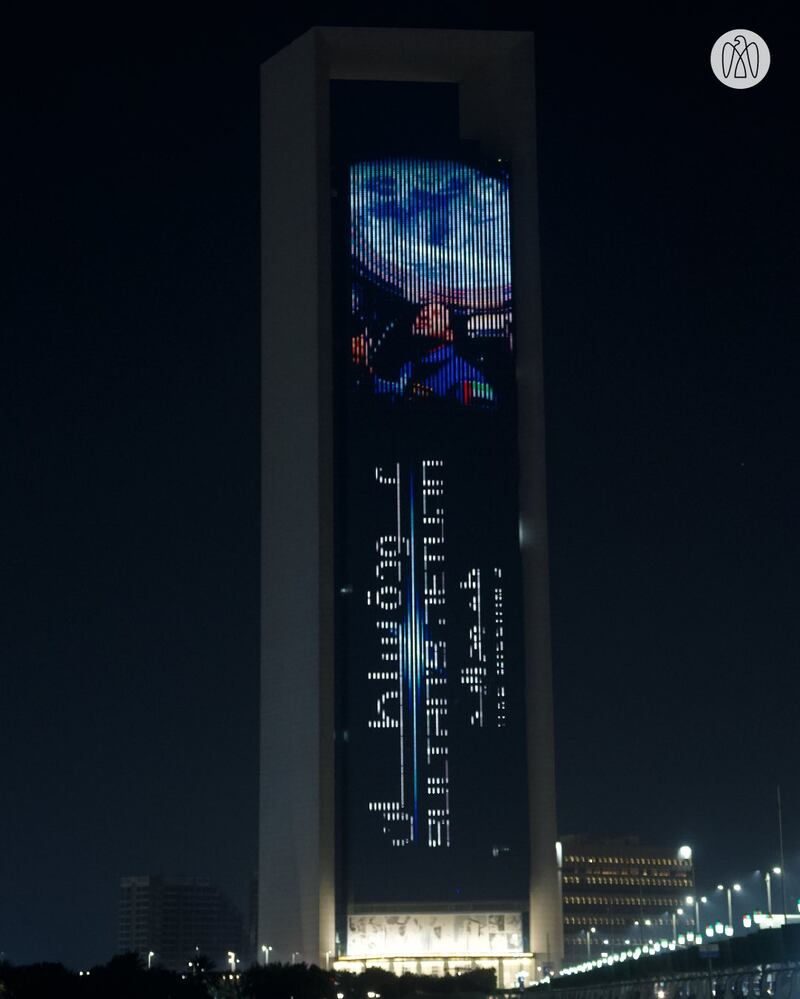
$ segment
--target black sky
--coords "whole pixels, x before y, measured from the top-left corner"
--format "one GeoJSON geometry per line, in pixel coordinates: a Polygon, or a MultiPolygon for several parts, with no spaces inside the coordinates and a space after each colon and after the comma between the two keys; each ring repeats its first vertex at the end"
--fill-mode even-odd
{"type": "MultiPolygon", "coordinates": [[[[298,9],[296,20],[258,15],[236,9],[110,24],[63,15],[13,26],[4,92],[5,263],[2,293],[2,487],[3,615],[0,655],[0,951],[13,960],[63,959],[78,967],[111,955],[119,875],[148,872],[211,874],[242,902],[256,854],[259,485],[258,64],[313,23],[379,23],[362,8],[298,9]]],[[[764,4],[594,14],[543,3],[522,18],[504,4],[482,10],[447,4],[382,23],[536,30],[543,300],[559,822],[562,831],[637,832],[647,841],[693,843],[703,885],[776,862],[774,784],[784,787],[787,864],[800,870],[798,528],[798,261],[796,19],[764,4]],[[716,36],[735,26],[757,30],[771,46],[772,66],[765,82],[748,91],[730,91],[712,78],[707,57],[716,36]]]]}

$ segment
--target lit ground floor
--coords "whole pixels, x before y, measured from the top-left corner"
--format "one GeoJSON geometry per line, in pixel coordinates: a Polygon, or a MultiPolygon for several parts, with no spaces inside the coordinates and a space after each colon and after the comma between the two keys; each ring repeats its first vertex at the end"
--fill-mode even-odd
{"type": "Polygon", "coordinates": [[[427,954],[423,955],[383,956],[376,955],[343,957],[334,962],[334,969],[358,974],[369,968],[380,968],[398,975],[407,973],[436,976],[457,975],[476,969],[494,969],[497,977],[497,987],[505,989],[530,984],[536,979],[537,975],[533,954],[528,952],[502,956],[494,954],[444,955],[427,954]]]}

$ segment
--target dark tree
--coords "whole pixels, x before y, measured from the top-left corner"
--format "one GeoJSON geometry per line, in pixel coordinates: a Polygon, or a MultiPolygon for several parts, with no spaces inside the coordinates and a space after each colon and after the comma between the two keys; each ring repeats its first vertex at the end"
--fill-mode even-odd
{"type": "Polygon", "coordinates": [[[265,967],[254,965],[243,975],[241,989],[242,995],[256,999],[335,999],[334,975],[314,965],[297,964],[293,965],[274,963],[265,967]]]}

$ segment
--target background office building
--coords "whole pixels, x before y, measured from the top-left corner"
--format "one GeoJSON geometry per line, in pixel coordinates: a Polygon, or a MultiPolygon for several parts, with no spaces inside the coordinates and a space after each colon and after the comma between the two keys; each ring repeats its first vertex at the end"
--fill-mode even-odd
{"type": "Polygon", "coordinates": [[[118,953],[137,952],[144,960],[153,951],[153,963],[175,970],[185,971],[189,962],[202,954],[220,967],[225,967],[228,950],[240,955],[243,942],[241,915],[220,889],[205,877],[166,877],[146,875],[121,878],[118,913],[118,953]]]}
{"type": "Polygon", "coordinates": [[[602,838],[579,835],[567,835],[561,838],[565,963],[574,964],[602,954],[617,952],[654,940],[668,940],[694,930],[694,909],[685,900],[694,893],[694,870],[691,850],[687,847],[658,847],[641,845],[637,837],[602,838]]]}
{"type": "Polygon", "coordinates": [[[277,960],[301,959],[358,970],[368,964],[432,974],[491,964],[505,985],[560,963],[562,931],[556,866],[536,219],[532,38],[527,34],[317,28],[264,66],[263,195],[264,199],[262,741],[259,943],[277,960]]]}

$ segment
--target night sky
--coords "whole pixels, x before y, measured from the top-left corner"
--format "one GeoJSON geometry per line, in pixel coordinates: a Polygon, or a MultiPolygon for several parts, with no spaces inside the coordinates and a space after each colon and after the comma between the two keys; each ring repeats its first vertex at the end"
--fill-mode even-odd
{"type": "MultiPolygon", "coordinates": [[[[260,15],[235,10],[101,23],[69,13],[12,26],[4,96],[4,279],[2,289],[2,628],[0,632],[0,952],[15,962],[49,958],[82,967],[114,952],[118,877],[134,873],[208,874],[225,886],[242,908],[256,861],[259,565],[259,63],[315,23],[379,23],[362,8],[297,9],[297,21],[278,20],[263,7],[260,15]]],[[[392,21],[411,26],[533,29],[537,36],[541,231],[559,827],[563,832],[638,833],[645,842],[693,845],[702,887],[778,862],[774,786],[783,788],[787,867],[800,877],[800,770],[798,763],[800,495],[796,22],[762,4],[655,10],[624,20],[619,12],[588,19],[551,3],[531,6],[525,18],[448,3],[392,21]],[[747,92],[725,89],[711,74],[707,57],[716,36],[735,26],[756,30],[770,45],[773,63],[766,81],[747,92]]]]}

